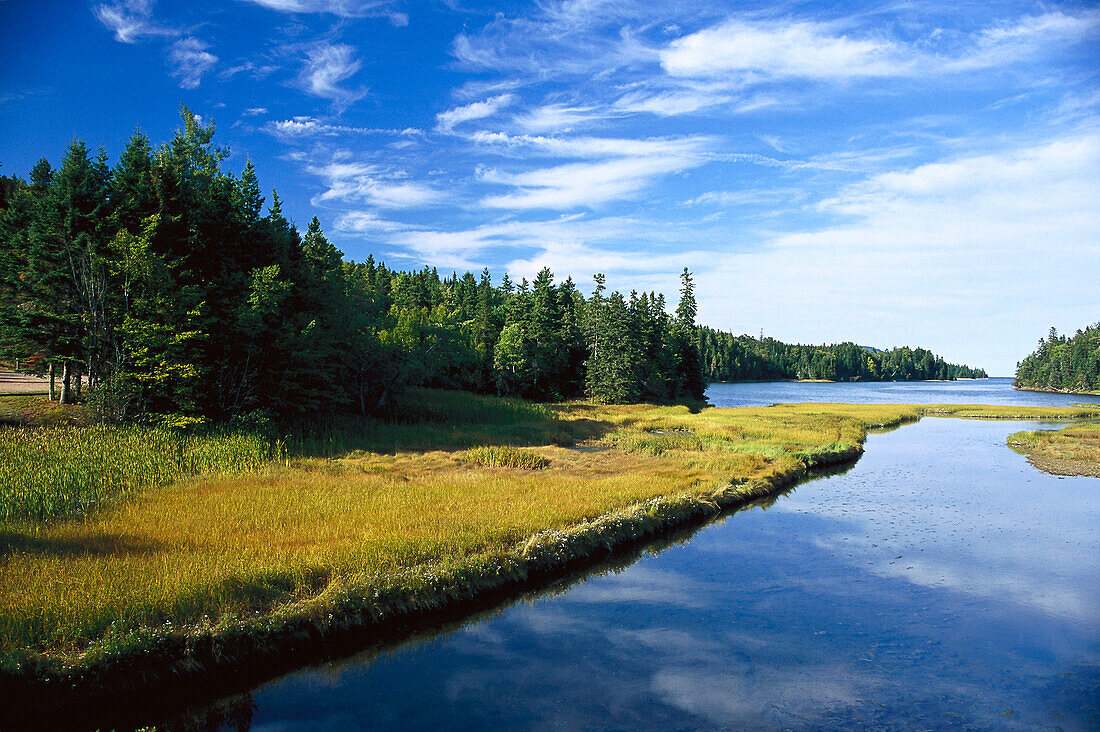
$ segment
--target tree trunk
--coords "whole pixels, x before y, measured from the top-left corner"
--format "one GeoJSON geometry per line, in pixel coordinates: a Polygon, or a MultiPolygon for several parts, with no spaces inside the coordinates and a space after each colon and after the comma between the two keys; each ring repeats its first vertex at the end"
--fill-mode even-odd
{"type": "Polygon", "coordinates": [[[83,390],[83,373],[82,368],[78,367],[75,371],[75,376],[74,393],[76,401],[78,401],[82,398],[83,390]]]}
{"type": "Polygon", "coordinates": [[[56,366],[52,361],[49,365],[50,392],[49,399],[51,402],[56,401],[57,397],[56,392],[56,366]]]}
{"type": "Polygon", "coordinates": [[[72,375],[70,361],[66,360],[63,364],[62,384],[59,404],[70,404],[72,399],[71,390],[71,377],[72,375]]]}

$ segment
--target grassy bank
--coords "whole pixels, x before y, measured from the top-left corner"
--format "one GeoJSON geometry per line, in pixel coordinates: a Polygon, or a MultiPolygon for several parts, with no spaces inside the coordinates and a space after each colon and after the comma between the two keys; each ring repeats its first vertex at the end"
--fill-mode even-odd
{"type": "MultiPolygon", "coordinates": [[[[98,490],[114,498],[82,505],[80,517],[65,511],[13,511],[0,520],[0,684],[30,695],[61,684],[71,688],[161,679],[264,657],[310,638],[423,614],[558,573],[794,483],[810,468],[852,460],[859,455],[868,430],[911,422],[926,413],[949,416],[1036,418],[1087,416],[1085,410],[901,405],[792,405],[692,412],[686,407],[563,405],[552,407],[468,395],[424,391],[411,395],[401,423],[343,422],[283,436],[278,444],[247,435],[267,452],[220,446],[226,435],[189,436],[188,442],[148,443],[147,452],[125,453],[130,428],[7,428],[7,452],[0,452],[0,496],[6,496],[21,474],[14,466],[41,453],[86,477],[100,470],[111,478],[98,490]],[[95,466],[149,460],[146,482],[95,466]],[[230,456],[181,470],[178,456],[206,452],[230,456]]],[[[85,478],[49,482],[66,497],[85,478]]]]}
{"type": "Polygon", "coordinates": [[[1056,475],[1070,475],[1100,477],[1100,423],[1084,423],[1068,426],[1058,431],[1024,431],[1015,433],[1008,438],[1008,444],[1013,450],[1027,456],[1029,462],[1040,470],[1056,475]]]}

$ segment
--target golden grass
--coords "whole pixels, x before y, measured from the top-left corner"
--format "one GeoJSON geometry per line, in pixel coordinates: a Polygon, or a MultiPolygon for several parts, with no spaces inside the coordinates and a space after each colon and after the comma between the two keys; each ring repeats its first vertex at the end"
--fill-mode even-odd
{"type": "Polygon", "coordinates": [[[1027,456],[1030,463],[1040,470],[1057,475],[1078,475],[1100,477],[1100,423],[1083,423],[1065,427],[1060,430],[1024,431],[1015,433],[1008,438],[1008,444],[1014,450],[1027,456]]]}
{"type": "MultiPolygon", "coordinates": [[[[360,607],[412,576],[436,578],[430,592],[443,592],[471,567],[486,567],[503,557],[530,556],[582,527],[601,542],[593,527],[645,519],[659,524],[664,507],[676,504],[679,510],[729,499],[737,486],[774,486],[803,474],[808,467],[857,457],[868,430],[916,420],[926,411],[953,410],[978,417],[979,408],[818,404],[690,411],[685,407],[640,405],[610,406],[570,403],[549,409],[510,403],[493,413],[493,400],[462,395],[460,408],[449,409],[447,394],[424,392],[437,415],[418,425],[363,425],[364,434],[324,437],[330,457],[278,461],[256,474],[211,474],[132,492],[134,498],[77,521],[0,521],[0,654],[19,663],[41,652],[73,661],[108,656],[149,628],[191,626],[214,636],[251,618],[291,617],[308,609],[344,607],[331,598],[360,607]],[[468,461],[468,446],[489,444],[524,446],[521,453],[547,461],[539,471],[499,469],[468,461]],[[469,411],[496,414],[488,428],[461,416],[469,411]],[[337,452],[337,444],[374,446],[337,452]]],[[[982,416],[1006,415],[1012,410],[984,409],[982,416]]]]}

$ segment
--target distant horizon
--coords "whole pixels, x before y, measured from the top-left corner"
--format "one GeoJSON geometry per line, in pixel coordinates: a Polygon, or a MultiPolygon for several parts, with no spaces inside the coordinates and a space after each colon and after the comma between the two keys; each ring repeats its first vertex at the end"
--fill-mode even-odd
{"type": "Polygon", "coordinates": [[[240,0],[230,3],[171,0],[94,0],[87,2],[0,2],[0,29],[9,61],[0,79],[0,174],[25,178],[40,156],[57,165],[74,138],[104,149],[114,164],[136,127],[159,145],[179,127],[181,103],[218,128],[215,143],[231,150],[224,167],[238,174],[251,159],[268,200],[277,188],[286,215],[302,230],[315,214],[329,238],[353,261],[372,255],[398,269],[482,270],[530,280],[544,266],[590,293],[592,274],[604,272],[611,290],[657,290],[675,302],[682,267],[695,273],[699,323],[736,334],[760,332],[786,342],[925,347],[948,361],[1010,376],[1052,326],[1070,335],[1100,319],[1100,9],[1087,2],[1001,2],[973,5],[718,2],[695,8],[658,0],[552,0],[542,3],[413,3],[400,0],[240,0]]]}

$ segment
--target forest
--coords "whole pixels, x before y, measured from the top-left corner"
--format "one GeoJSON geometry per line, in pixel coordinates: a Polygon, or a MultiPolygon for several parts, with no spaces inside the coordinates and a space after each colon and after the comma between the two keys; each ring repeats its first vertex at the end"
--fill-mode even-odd
{"type": "Polygon", "coordinates": [[[585,398],[602,403],[702,401],[707,381],[786,379],[869,380],[948,379],[983,376],[984,372],[951,364],[923,349],[872,350],[852,344],[804,346],[734,335],[695,325],[697,309],[691,273],[683,269],[678,305],[671,311],[662,294],[608,291],[605,275],[595,274],[592,295],[586,298],[570,278],[558,283],[546,268],[531,282],[503,277],[495,284],[489,272],[442,275],[434,267],[403,273],[374,260],[347,262],[313,217],[303,234],[284,216],[277,192],[267,203],[251,161],[238,177],[222,168],[228,152],[214,144],[215,129],[182,108],[182,128],[159,148],[136,131],[113,167],[102,150],[93,155],[82,141],[73,141],[57,169],[43,157],[25,180],[0,177],[0,358],[28,372],[48,374],[61,402],[84,401],[100,419],[175,426],[203,423],[286,421],[342,411],[382,417],[392,411],[395,397],[413,385],[551,401],[585,398]]]}
{"type": "Polygon", "coordinates": [[[1014,383],[1017,388],[1075,392],[1100,392],[1100,322],[1079,330],[1071,338],[1059,333],[1052,327],[1045,339],[1041,338],[1035,351],[1018,363],[1014,383]]]}
{"type": "Polygon", "coordinates": [[[707,381],[819,380],[848,381],[954,380],[960,378],[986,378],[984,370],[949,363],[924,348],[899,347],[888,350],[879,350],[849,343],[816,346],[787,344],[771,338],[756,339],[746,335],[738,336],[701,326],[697,328],[701,364],[707,381]]]}
{"type": "Polygon", "coordinates": [[[696,346],[694,285],[685,267],[678,308],[670,315],[662,295],[608,292],[603,275],[596,275],[594,293],[586,299],[570,279],[558,283],[546,268],[532,282],[492,281],[490,273],[441,276],[435,268],[401,273],[373,260],[349,263],[325,236],[315,216],[303,235],[283,214],[276,192],[267,206],[251,161],[238,177],[221,169],[228,152],[214,145],[214,125],[204,126],[184,107],[183,124],[171,141],[156,148],[137,131],[113,168],[102,150],[93,156],[82,141],[74,141],[56,170],[44,158],[32,168],[28,182],[5,176],[0,187],[0,358],[57,379],[60,402],[84,400],[106,419],[180,426],[210,421],[293,419],[341,410],[383,416],[401,391],[414,384],[553,401],[582,397],[606,403],[703,399],[704,386],[696,346]]]}

